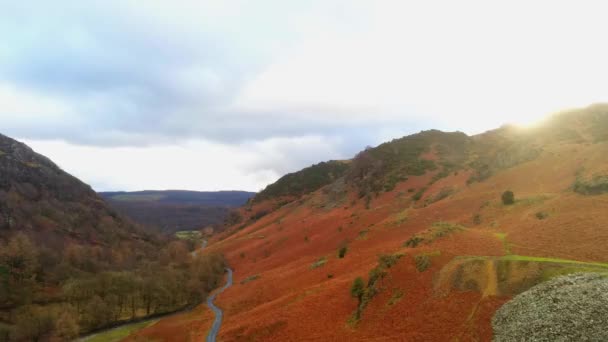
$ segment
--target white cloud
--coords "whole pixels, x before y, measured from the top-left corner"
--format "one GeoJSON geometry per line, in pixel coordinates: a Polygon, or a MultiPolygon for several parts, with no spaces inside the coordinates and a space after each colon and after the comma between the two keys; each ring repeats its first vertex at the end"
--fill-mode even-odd
{"type": "Polygon", "coordinates": [[[328,158],[340,153],[332,149],[322,137],[305,137],[290,139],[272,139],[240,145],[226,145],[200,140],[194,140],[171,146],[125,147],[101,147],[76,145],[56,140],[23,140],[36,151],[50,158],[66,171],[90,184],[98,191],[109,190],[181,189],[196,190],[245,190],[258,191],[285,173],[296,171],[299,167],[317,162],[318,158],[328,158]]]}
{"type": "Polygon", "coordinates": [[[239,188],[257,190],[280,175],[326,159],[351,157],[360,148],[422,129],[460,130],[473,134],[511,122],[531,122],[553,111],[607,101],[606,89],[608,48],[604,42],[608,26],[605,1],[535,1],[439,0],[419,1],[391,0],[235,1],[185,0],[180,2],[120,0],[78,2],[59,0],[32,7],[18,2],[0,2],[0,84],[0,124],[5,134],[24,138],[81,178],[105,189],[178,188],[203,189],[239,188]]]}

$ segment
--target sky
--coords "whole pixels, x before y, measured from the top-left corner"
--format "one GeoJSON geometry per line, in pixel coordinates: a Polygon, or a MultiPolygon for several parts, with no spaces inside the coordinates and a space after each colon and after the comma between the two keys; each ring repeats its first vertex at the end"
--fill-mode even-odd
{"type": "Polygon", "coordinates": [[[426,129],[438,129],[476,134],[509,123],[530,124],[553,112],[607,101],[608,58],[606,4],[602,1],[493,1],[275,0],[186,0],[22,1],[0,0],[0,133],[21,140],[97,190],[187,189],[192,190],[260,190],[284,174],[324,160],[350,158],[363,148],[426,129]]]}

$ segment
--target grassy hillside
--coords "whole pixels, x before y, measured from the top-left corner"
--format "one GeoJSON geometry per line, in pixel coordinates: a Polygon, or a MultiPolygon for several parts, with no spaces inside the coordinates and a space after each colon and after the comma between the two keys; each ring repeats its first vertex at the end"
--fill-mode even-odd
{"type": "MultiPolygon", "coordinates": [[[[496,310],[518,293],[554,277],[574,272],[605,272],[608,260],[604,249],[607,243],[608,195],[602,184],[608,175],[608,143],[601,128],[608,121],[608,106],[597,105],[585,109],[559,113],[536,127],[522,128],[507,126],[476,136],[429,131],[396,140],[362,152],[350,162],[341,177],[310,192],[294,192],[290,202],[277,208],[271,199],[259,198],[242,212],[266,214],[235,224],[227,233],[212,240],[208,249],[223,252],[235,270],[235,285],[222,295],[225,316],[220,338],[225,340],[252,339],[261,341],[292,340],[302,336],[320,340],[414,340],[447,341],[492,340],[491,320],[496,310]],[[514,203],[503,203],[502,196],[507,190],[514,193],[514,203]]],[[[161,320],[147,336],[163,338],[163,329],[170,329],[161,320]]]]}
{"type": "Polygon", "coordinates": [[[313,165],[297,172],[288,174],[282,177],[276,182],[268,186],[254,197],[255,202],[283,197],[298,197],[313,192],[343,176],[348,167],[347,163],[340,161],[329,161],[313,165]]]}

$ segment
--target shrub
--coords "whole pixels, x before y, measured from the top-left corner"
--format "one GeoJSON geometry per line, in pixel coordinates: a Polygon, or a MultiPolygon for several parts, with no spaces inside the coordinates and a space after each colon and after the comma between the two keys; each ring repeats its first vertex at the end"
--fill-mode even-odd
{"type": "Polygon", "coordinates": [[[473,223],[476,225],[478,225],[482,223],[481,215],[479,214],[475,214],[473,217],[473,223]]]}
{"type": "Polygon", "coordinates": [[[246,278],[241,281],[241,285],[242,283],[243,285],[255,280],[259,279],[261,276],[258,274],[254,274],[256,275],[252,275],[246,278]]]}
{"type": "Polygon", "coordinates": [[[344,258],[346,254],[348,249],[347,246],[343,246],[339,249],[338,253],[338,257],[340,258],[344,258]]]}
{"type": "Polygon", "coordinates": [[[587,182],[578,176],[573,186],[573,190],[578,193],[584,195],[597,195],[602,194],[608,192],[608,176],[596,176],[587,182]]]}
{"type": "Polygon", "coordinates": [[[360,303],[361,302],[364,294],[365,292],[365,285],[363,280],[361,277],[357,277],[354,281],[351,287],[350,292],[352,297],[358,299],[360,303]]]}
{"type": "Polygon", "coordinates": [[[504,205],[511,205],[515,203],[515,197],[513,192],[509,190],[507,191],[505,191],[502,195],[502,201],[504,205]]]}
{"type": "Polygon", "coordinates": [[[424,238],[418,236],[414,236],[408,240],[404,243],[404,247],[408,247],[413,248],[417,247],[420,243],[424,241],[424,238]]]}
{"type": "Polygon", "coordinates": [[[537,219],[542,220],[543,220],[549,217],[548,213],[540,211],[541,212],[537,212],[535,215],[537,219]]]}
{"type": "Polygon", "coordinates": [[[327,261],[326,257],[322,257],[320,258],[310,266],[311,269],[315,269],[321,267],[327,263],[327,261]]]}
{"type": "Polygon", "coordinates": [[[413,195],[412,199],[415,201],[419,201],[423,196],[426,190],[426,187],[421,189],[413,195]]]}
{"type": "Polygon", "coordinates": [[[429,255],[421,254],[423,255],[419,255],[415,256],[415,263],[416,267],[419,272],[423,272],[428,269],[431,265],[431,260],[429,255]]]}
{"type": "Polygon", "coordinates": [[[381,267],[390,268],[397,263],[397,262],[402,256],[402,254],[388,255],[384,254],[379,256],[379,264],[381,267]]]}

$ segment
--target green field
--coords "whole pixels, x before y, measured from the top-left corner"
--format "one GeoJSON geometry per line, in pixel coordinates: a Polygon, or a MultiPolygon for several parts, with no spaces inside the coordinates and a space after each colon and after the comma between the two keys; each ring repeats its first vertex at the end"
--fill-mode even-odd
{"type": "Polygon", "coordinates": [[[156,323],[159,320],[156,319],[130,324],[104,332],[96,334],[81,341],[92,342],[116,342],[120,341],[131,334],[146,327],[150,326],[156,323]]]}
{"type": "Polygon", "coordinates": [[[198,240],[202,238],[202,235],[200,231],[180,231],[175,233],[175,236],[180,239],[189,240],[198,240]]]}

